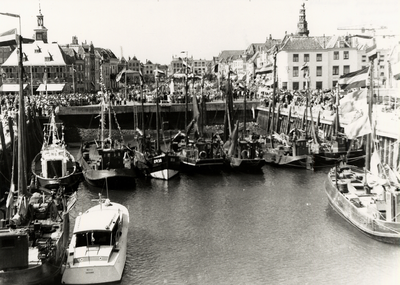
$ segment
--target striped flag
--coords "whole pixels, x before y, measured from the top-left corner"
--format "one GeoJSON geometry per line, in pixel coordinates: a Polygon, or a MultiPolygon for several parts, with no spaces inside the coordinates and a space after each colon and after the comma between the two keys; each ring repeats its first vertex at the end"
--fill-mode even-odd
{"type": "Polygon", "coordinates": [[[367,90],[365,87],[364,89],[355,91],[350,93],[346,95],[340,100],[339,113],[341,117],[340,121],[347,122],[347,125],[344,125],[344,130],[346,135],[349,139],[353,139],[364,135],[372,132],[371,125],[368,113],[367,94],[367,90]]]}
{"type": "Polygon", "coordinates": [[[363,68],[363,69],[343,75],[339,78],[338,84],[340,85],[341,89],[362,88],[367,86],[367,82],[369,73],[369,67],[368,67],[363,68]]]}
{"type": "Polygon", "coordinates": [[[16,45],[17,41],[17,28],[16,30],[15,28],[0,34],[0,46],[7,46],[16,45]]]}
{"type": "Polygon", "coordinates": [[[126,71],[126,67],[124,67],[121,71],[121,73],[120,71],[116,77],[116,82],[119,82],[121,79],[123,75],[126,71]]]}

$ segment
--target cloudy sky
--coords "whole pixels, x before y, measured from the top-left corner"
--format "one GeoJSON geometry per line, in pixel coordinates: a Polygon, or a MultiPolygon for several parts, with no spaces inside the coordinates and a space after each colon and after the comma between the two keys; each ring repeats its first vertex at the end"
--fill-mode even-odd
{"type": "MultiPolygon", "coordinates": [[[[7,1],[3,0],[0,6],[0,12],[19,14],[21,18],[23,37],[32,37],[33,29],[37,27],[36,17],[39,13],[39,4],[44,18],[44,24],[48,31],[49,41],[64,44],[70,43],[73,36],[77,36],[80,42],[92,42],[97,47],[109,48],[119,57],[136,57],[142,61],[149,59],[155,63],[168,64],[173,55],[180,55],[181,51],[187,51],[189,56],[199,59],[209,59],[219,54],[221,50],[244,50],[252,43],[262,43],[271,34],[273,38],[282,38],[286,32],[295,34],[302,2],[306,5],[306,16],[311,36],[334,35],[350,33],[355,34],[353,30],[340,30],[336,28],[352,26],[376,27],[387,26],[387,30],[378,31],[400,35],[400,18],[397,13],[400,9],[400,1],[396,0],[242,0],[37,0],[19,0],[7,1]]],[[[18,27],[18,19],[0,15],[0,32],[18,27]]]]}

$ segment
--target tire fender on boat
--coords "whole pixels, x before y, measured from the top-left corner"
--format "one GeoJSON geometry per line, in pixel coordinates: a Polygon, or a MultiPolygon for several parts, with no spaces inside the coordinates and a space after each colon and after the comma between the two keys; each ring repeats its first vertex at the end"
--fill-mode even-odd
{"type": "Polygon", "coordinates": [[[201,151],[199,154],[199,157],[203,159],[207,157],[207,155],[205,151],[201,151]]]}

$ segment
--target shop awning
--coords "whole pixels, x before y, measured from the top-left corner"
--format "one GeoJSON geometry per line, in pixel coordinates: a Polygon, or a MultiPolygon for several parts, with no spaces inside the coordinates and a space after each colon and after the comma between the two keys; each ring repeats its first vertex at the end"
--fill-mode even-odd
{"type": "MultiPolygon", "coordinates": [[[[2,84],[4,85],[0,86],[0,92],[19,92],[19,84],[2,84]]],[[[24,91],[28,85],[29,84],[24,84],[23,87],[24,91]]]]}
{"type": "MultiPolygon", "coordinates": [[[[47,84],[47,91],[58,91],[60,92],[64,90],[65,84],[47,84]]],[[[40,84],[36,91],[38,92],[42,92],[46,91],[46,85],[44,84],[40,84]]]]}

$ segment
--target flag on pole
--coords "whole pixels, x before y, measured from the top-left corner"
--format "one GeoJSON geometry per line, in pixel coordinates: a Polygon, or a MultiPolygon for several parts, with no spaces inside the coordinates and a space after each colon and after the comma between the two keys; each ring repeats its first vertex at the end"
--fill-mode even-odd
{"type": "Polygon", "coordinates": [[[116,82],[119,82],[126,71],[126,67],[125,67],[121,70],[122,71],[118,73],[116,77],[116,82]]]}
{"type": "Polygon", "coordinates": [[[344,125],[344,130],[346,135],[349,139],[353,139],[360,136],[371,133],[372,131],[371,125],[368,113],[367,94],[367,90],[365,87],[364,89],[355,91],[350,93],[346,95],[340,100],[339,113],[342,122],[347,122],[347,125],[344,125]]]}
{"type": "MultiPolygon", "coordinates": [[[[16,45],[17,41],[17,28],[16,30],[15,28],[0,34],[0,46],[7,46],[16,45]]],[[[0,14],[2,14],[1,12],[0,14]]]]}
{"type": "Polygon", "coordinates": [[[143,86],[144,84],[144,80],[143,75],[140,69],[139,70],[140,82],[140,86],[143,86]]]}
{"type": "Polygon", "coordinates": [[[160,74],[165,74],[165,72],[157,68],[154,70],[155,77],[156,76],[158,76],[160,74]]]}
{"type": "Polygon", "coordinates": [[[45,86],[45,91],[47,91],[47,68],[45,68],[43,76],[43,83],[45,86]]]}
{"type": "Polygon", "coordinates": [[[368,67],[363,68],[363,69],[343,75],[339,78],[338,84],[340,85],[341,89],[345,89],[358,88],[358,87],[362,88],[367,86],[367,82],[369,73],[369,67],[368,67]]]}
{"type": "Polygon", "coordinates": [[[307,63],[308,62],[305,62],[302,67],[301,69],[303,72],[303,77],[307,79],[309,78],[309,67],[307,63]]]}

